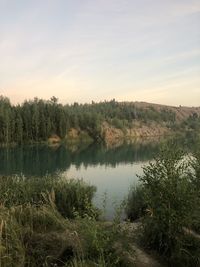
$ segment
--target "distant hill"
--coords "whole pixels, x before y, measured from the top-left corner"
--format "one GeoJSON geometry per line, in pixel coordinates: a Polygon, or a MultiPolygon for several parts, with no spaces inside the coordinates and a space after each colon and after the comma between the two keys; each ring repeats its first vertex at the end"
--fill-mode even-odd
{"type": "Polygon", "coordinates": [[[129,105],[131,104],[136,107],[139,108],[148,110],[150,108],[151,110],[152,106],[156,111],[160,112],[161,110],[166,109],[171,111],[175,113],[177,121],[181,121],[196,113],[200,116],[200,106],[198,107],[179,106],[173,106],[158,104],[154,103],[142,102],[119,102],[122,103],[124,105],[129,105]]]}
{"type": "Polygon", "coordinates": [[[179,132],[193,131],[198,133],[200,130],[200,107],[178,107],[140,102],[118,102],[114,100],[88,104],[83,104],[75,103],[71,105],[63,105],[59,103],[57,98],[53,97],[47,101],[36,98],[33,100],[25,101],[23,104],[15,106],[11,104],[8,98],[0,96],[0,144],[45,142],[48,141],[51,143],[70,142],[102,142],[111,143],[116,140],[132,138],[167,135],[179,132]]]}

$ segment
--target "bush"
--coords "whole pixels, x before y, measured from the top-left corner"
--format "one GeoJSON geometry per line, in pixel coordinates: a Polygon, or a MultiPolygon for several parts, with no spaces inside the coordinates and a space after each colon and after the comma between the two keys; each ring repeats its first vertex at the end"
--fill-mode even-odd
{"type": "Polygon", "coordinates": [[[133,221],[140,218],[145,214],[146,206],[145,200],[144,197],[144,188],[140,185],[138,186],[133,186],[129,191],[128,197],[126,201],[125,210],[127,217],[129,220],[133,221]]]}
{"type": "Polygon", "coordinates": [[[174,266],[195,266],[194,263],[198,261],[198,256],[192,248],[186,246],[185,238],[184,227],[190,228],[196,200],[194,193],[194,187],[188,174],[188,165],[184,157],[184,153],[178,150],[166,148],[161,151],[159,156],[155,158],[155,161],[150,163],[148,166],[143,168],[144,172],[144,175],[140,177],[144,190],[145,202],[147,205],[147,212],[143,221],[143,241],[149,248],[158,250],[157,251],[161,254],[174,266]]]}
{"type": "Polygon", "coordinates": [[[198,151],[196,151],[193,155],[190,161],[191,170],[189,174],[192,178],[192,182],[194,186],[194,193],[196,196],[196,203],[195,208],[193,208],[194,211],[192,215],[192,228],[199,233],[200,233],[200,152],[198,151]]]}
{"type": "Polygon", "coordinates": [[[123,121],[118,119],[119,118],[114,118],[112,121],[112,125],[117,128],[123,130],[125,128],[123,124],[123,121]]]}

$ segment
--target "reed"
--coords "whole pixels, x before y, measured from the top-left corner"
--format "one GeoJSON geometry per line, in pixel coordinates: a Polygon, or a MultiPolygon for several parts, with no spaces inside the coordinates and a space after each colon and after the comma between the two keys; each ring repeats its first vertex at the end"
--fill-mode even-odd
{"type": "Polygon", "coordinates": [[[0,177],[0,267],[48,267],[52,266],[91,267],[95,266],[104,267],[110,267],[121,266],[112,255],[114,250],[114,243],[117,236],[115,232],[111,229],[106,229],[102,223],[95,221],[99,213],[92,203],[92,198],[96,189],[80,180],[66,180],[60,177],[31,178],[19,177],[0,177]]]}
{"type": "Polygon", "coordinates": [[[21,176],[15,176],[13,177],[0,177],[0,203],[4,205],[5,207],[9,207],[27,204],[28,203],[39,206],[49,202],[50,201],[54,202],[58,210],[64,217],[69,218],[74,218],[75,214],[77,213],[82,216],[86,214],[97,216],[98,214],[97,210],[92,204],[92,199],[96,190],[96,187],[86,184],[83,180],[71,179],[65,179],[61,177],[54,177],[48,176],[40,178],[28,178],[21,176]]]}

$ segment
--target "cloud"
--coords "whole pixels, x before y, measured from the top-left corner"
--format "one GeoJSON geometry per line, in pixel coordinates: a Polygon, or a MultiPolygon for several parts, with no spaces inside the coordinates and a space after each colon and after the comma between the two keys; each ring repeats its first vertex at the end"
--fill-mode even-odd
{"type": "Polygon", "coordinates": [[[174,101],[178,102],[188,100],[188,104],[195,102],[199,92],[195,91],[199,84],[198,75],[200,68],[199,58],[200,54],[199,46],[200,38],[198,26],[200,19],[200,3],[196,0],[171,0],[167,1],[153,0],[123,0],[113,0],[107,1],[103,0],[67,1],[62,0],[54,1],[26,1],[22,0],[16,3],[10,0],[4,1],[0,0],[2,7],[0,11],[0,89],[4,94],[12,96],[13,101],[21,101],[21,99],[36,96],[47,98],[54,94],[65,101],[87,101],[112,98],[116,96],[123,97],[135,96],[151,100],[171,101],[168,95],[172,93],[174,101]],[[173,93],[179,86],[183,87],[181,97],[173,93]],[[194,92],[194,99],[188,96],[188,85],[194,92]]]}

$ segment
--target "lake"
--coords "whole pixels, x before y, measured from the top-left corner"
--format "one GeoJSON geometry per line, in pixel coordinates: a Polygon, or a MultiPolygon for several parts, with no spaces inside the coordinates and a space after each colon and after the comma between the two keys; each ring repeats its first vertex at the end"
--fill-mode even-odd
{"type": "Polygon", "coordinates": [[[126,196],[131,185],[139,183],[137,175],[142,175],[142,167],[152,160],[154,155],[158,152],[161,143],[159,140],[153,141],[148,139],[139,142],[118,144],[117,146],[111,147],[107,147],[103,145],[99,145],[81,146],[73,145],[69,147],[64,146],[52,147],[41,145],[12,147],[6,148],[0,148],[0,175],[23,175],[28,177],[32,177],[58,174],[68,178],[80,178],[89,183],[96,186],[97,190],[94,200],[95,206],[102,208],[105,201],[106,203],[106,208],[105,215],[106,219],[112,219],[115,213],[116,208],[126,196]]]}

